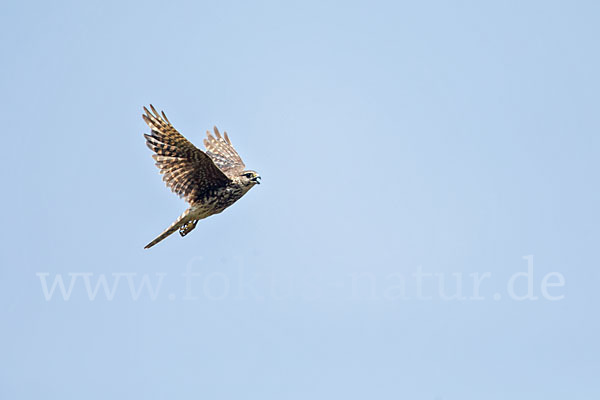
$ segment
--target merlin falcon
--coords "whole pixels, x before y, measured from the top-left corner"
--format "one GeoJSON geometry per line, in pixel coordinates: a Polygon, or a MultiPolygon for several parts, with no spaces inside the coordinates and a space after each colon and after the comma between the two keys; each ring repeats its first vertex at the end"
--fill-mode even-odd
{"type": "Polygon", "coordinates": [[[144,134],[147,146],[154,152],[153,157],[166,185],[175,193],[186,200],[190,206],[176,221],[161,234],[145,246],[147,250],[178,230],[182,238],[195,228],[198,221],[221,212],[238,200],[254,186],[260,183],[260,176],[254,171],[245,169],[244,163],[232,145],[226,131],[222,136],[216,127],[214,127],[214,137],[208,130],[205,142],[206,152],[200,150],[178,132],[169,121],[163,111],[159,114],[151,104],[150,111],[145,107],[142,117],[151,130],[151,134],[144,134]]]}

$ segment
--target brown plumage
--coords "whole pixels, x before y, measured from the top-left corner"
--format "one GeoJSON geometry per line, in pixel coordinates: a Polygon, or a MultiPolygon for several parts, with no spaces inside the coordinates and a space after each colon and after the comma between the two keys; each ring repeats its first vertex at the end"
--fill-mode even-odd
{"type": "Polygon", "coordinates": [[[166,184],[170,189],[188,202],[190,206],[170,227],[145,247],[151,247],[179,229],[181,237],[193,230],[199,220],[222,211],[243,196],[250,188],[259,183],[260,176],[254,171],[244,170],[245,165],[232,145],[226,131],[223,137],[214,126],[215,137],[208,132],[204,142],[207,149],[206,153],[197,148],[177,131],[168,120],[163,111],[159,114],[151,104],[150,111],[145,107],[142,117],[151,129],[151,134],[144,134],[147,146],[155,153],[153,157],[166,184]]]}

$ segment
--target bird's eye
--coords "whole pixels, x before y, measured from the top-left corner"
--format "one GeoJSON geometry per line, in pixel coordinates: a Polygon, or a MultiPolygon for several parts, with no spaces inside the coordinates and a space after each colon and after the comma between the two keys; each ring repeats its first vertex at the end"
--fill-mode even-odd
{"type": "Polygon", "coordinates": [[[250,178],[254,177],[253,176],[253,174],[251,173],[247,173],[246,172],[245,177],[250,178]]]}

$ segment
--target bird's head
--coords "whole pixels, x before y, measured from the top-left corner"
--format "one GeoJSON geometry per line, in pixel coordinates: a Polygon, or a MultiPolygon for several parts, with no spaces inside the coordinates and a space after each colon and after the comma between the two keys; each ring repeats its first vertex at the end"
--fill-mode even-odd
{"type": "Polygon", "coordinates": [[[260,180],[261,178],[258,174],[257,172],[250,170],[245,170],[247,171],[243,171],[240,175],[240,181],[242,185],[247,187],[251,187],[257,184],[260,184],[260,180]]]}

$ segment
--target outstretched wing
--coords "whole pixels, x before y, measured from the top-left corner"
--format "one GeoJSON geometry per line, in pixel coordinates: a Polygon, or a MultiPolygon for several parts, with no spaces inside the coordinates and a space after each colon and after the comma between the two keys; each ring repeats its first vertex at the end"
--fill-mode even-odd
{"type": "Polygon", "coordinates": [[[215,125],[214,130],[215,136],[211,136],[211,132],[207,131],[207,138],[203,140],[207,150],[206,154],[210,157],[217,166],[230,178],[240,175],[242,171],[244,171],[245,166],[241,158],[233,147],[226,131],[223,138],[215,125]]]}
{"type": "Polygon", "coordinates": [[[215,164],[207,154],[197,148],[180,134],[171,124],[164,113],[159,114],[151,104],[151,111],[144,107],[145,114],[141,116],[151,129],[151,134],[144,134],[147,146],[156,153],[153,156],[167,186],[175,193],[192,203],[206,195],[214,189],[227,185],[230,180],[215,164]]]}

